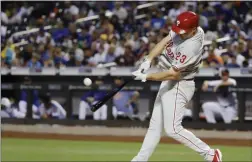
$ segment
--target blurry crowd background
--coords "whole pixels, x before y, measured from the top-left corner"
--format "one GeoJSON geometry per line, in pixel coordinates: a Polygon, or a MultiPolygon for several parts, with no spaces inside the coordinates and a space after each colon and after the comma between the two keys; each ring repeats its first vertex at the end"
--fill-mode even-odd
{"type": "Polygon", "coordinates": [[[38,68],[45,67],[84,66],[96,66],[102,63],[116,62],[120,66],[134,66],[136,62],[149,52],[155,45],[159,41],[168,33],[177,15],[184,11],[189,10],[196,12],[200,15],[200,26],[204,29],[206,41],[212,41],[212,43],[205,47],[203,58],[202,67],[217,67],[221,66],[232,67],[245,67],[252,66],[252,10],[251,3],[247,2],[166,2],[160,2],[161,4],[143,8],[138,6],[148,3],[143,1],[135,2],[128,1],[126,2],[91,2],[85,1],[63,2],[23,2],[2,2],[1,21],[1,67],[9,67],[13,66],[38,68]],[[33,28],[39,28],[39,31],[34,33],[15,36],[13,34],[20,31],[24,31],[33,28]],[[229,36],[229,40],[221,42],[215,40],[229,36]],[[84,18],[93,18],[99,15],[98,19],[88,21],[84,18]],[[28,41],[22,45],[15,45],[15,43],[23,42],[28,41]],[[44,28],[50,24],[50,28],[44,28]]]}

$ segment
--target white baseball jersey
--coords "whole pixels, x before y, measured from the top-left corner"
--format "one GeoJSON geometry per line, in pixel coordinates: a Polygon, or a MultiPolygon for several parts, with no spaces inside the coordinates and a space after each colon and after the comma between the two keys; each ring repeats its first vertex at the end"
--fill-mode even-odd
{"type": "Polygon", "coordinates": [[[181,39],[179,35],[178,35],[172,31],[169,33],[172,39],[171,40],[166,46],[162,53],[159,57],[159,62],[158,64],[161,69],[166,70],[172,67],[181,71],[182,77],[182,79],[192,79],[195,75],[197,72],[201,62],[203,49],[204,32],[202,28],[198,26],[197,31],[197,32],[194,36],[190,38],[185,40],[181,39]]]}
{"type": "Polygon", "coordinates": [[[51,100],[51,107],[48,109],[46,109],[44,104],[41,104],[39,108],[39,110],[41,115],[44,114],[51,115],[53,117],[59,117],[57,118],[62,119],[66,117],[66,112],[64,108],[56,101],[55,100],[51,100]]]}
{"type": "MultiPolygon", "coordinates": [[[[223,95],[217,94],[217,99],[220,105],[225,107],[228,106],[236,106],[237,102],[236,93],[234,92],[232,93],[231,93],[226,97],[221,96],[223,95]]],[[[221,80],[215,80],[213,81],[209,81],[207,82],[208,86],[212,86],[215,87],[220,85],[223,81],[221,80]]],[[[238,85],[237,84],[235,79],[231,78],[230,79],[229,77],[228,82],[231,82],[233,85],[234,86],[238,85]]]]}
{"type": "Polygon", "coordinates": [[[160,140],[163,129],[167,135],[180,142],[187,146],[198,153],[203,156],[206,161],[212,161],[214,156],[214,149],[212,149],[205,143],[198,138],[191,132],[183,128],[182,124],[182,120],[186,109],[186,106],[193,96],[195,89],[195,82],[192,80],[185,80],[188,79],[193,79],[199,67],[201,61],[204,36],[203,30],[199,27],[198,27],[197,33],[191,38],[185,40],[181,39],[178,35],[171,31],[170,34],[172,38],[163,51],[159,59],[159,65],[164,71],[172,67],[181,71],[182,76],[182,80],[178,81],[171,80],[163,81],[160,86],[160,88],[155,101],[149,128],[147,132],[143,143],[141,148],[139,152],[132,160],[132,162],[144,161],[148,161],[153,152],[160,140]]]}

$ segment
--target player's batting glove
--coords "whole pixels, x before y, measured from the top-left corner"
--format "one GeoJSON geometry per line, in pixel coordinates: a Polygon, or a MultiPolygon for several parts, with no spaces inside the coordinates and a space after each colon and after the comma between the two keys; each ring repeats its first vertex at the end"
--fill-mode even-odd
{"type": "Polygon", "coordinates": [[[145,58],[141,64],[138,70],[143,73],[147,73],[146,72],[151,66],[151,61],[149,59],[145,58]]]}
{"type": "Polygon", "coordinates": [[[134,76],[134,80],[141,80],[142,82],[146,82],[147,74],[142,73],[140,70],[136,70],[138,71],[135,71],[131,74],[134,76]]]}

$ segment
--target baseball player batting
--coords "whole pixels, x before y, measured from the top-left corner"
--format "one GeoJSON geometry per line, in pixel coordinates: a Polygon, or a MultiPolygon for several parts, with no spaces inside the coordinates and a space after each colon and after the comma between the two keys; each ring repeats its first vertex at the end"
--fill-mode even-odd
{"type": "Polygon", "coordinates": [[[195,85],[194,78],[201,62],[204,36],[204,32],[202,28],[198,26],[199,16],[193,12],[188,11],[180,14],[177,18],[176,23],[172,27],[172,31],[156,45],[150,53],[141,64],[138,70],[132,73],[136,80],[144,82],[147,80],[158,81],[162,81],[160,88],[155,101],[153,111],[148,130],[139,153],[131,161],[148,161],[154,150],[159,142],[163,128],[167,135],[184,144],[198,153],[208,162],[222,162],[222,155],[219,149],[212,149],[205,143],[198,138],[191,132],[183,128],[181,124],[185,109],[186,104],[191,100],[195,90],[195,85]],[[159,57],[159,66],[162,70],[160,72],[152,73],[146,73],[150,66],[152,61],[155,57],[159,57]]]}

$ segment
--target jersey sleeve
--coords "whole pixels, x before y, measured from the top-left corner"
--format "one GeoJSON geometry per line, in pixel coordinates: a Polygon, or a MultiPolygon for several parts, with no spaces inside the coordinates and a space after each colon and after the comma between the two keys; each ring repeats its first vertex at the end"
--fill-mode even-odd
{"type": "Polygon", "coordinates": [[[231,77],[229,81],[233,86],[237,86],[237,83],[235,79],[231,79],[231,77]]]}
{"type": "Polygon", "coordinates": [[[172,67],[176,70],[180,71],[186,69],[189,65],[193,64],[197,64],[198,62],[200,65],[201,55],[200,57],[201,53],[200,51],[201,47],[197,44],[190,44],[190,45],[195,47],[185,46],[177,49],[176,54],[174,60],[172,64],[172,67]]]}

